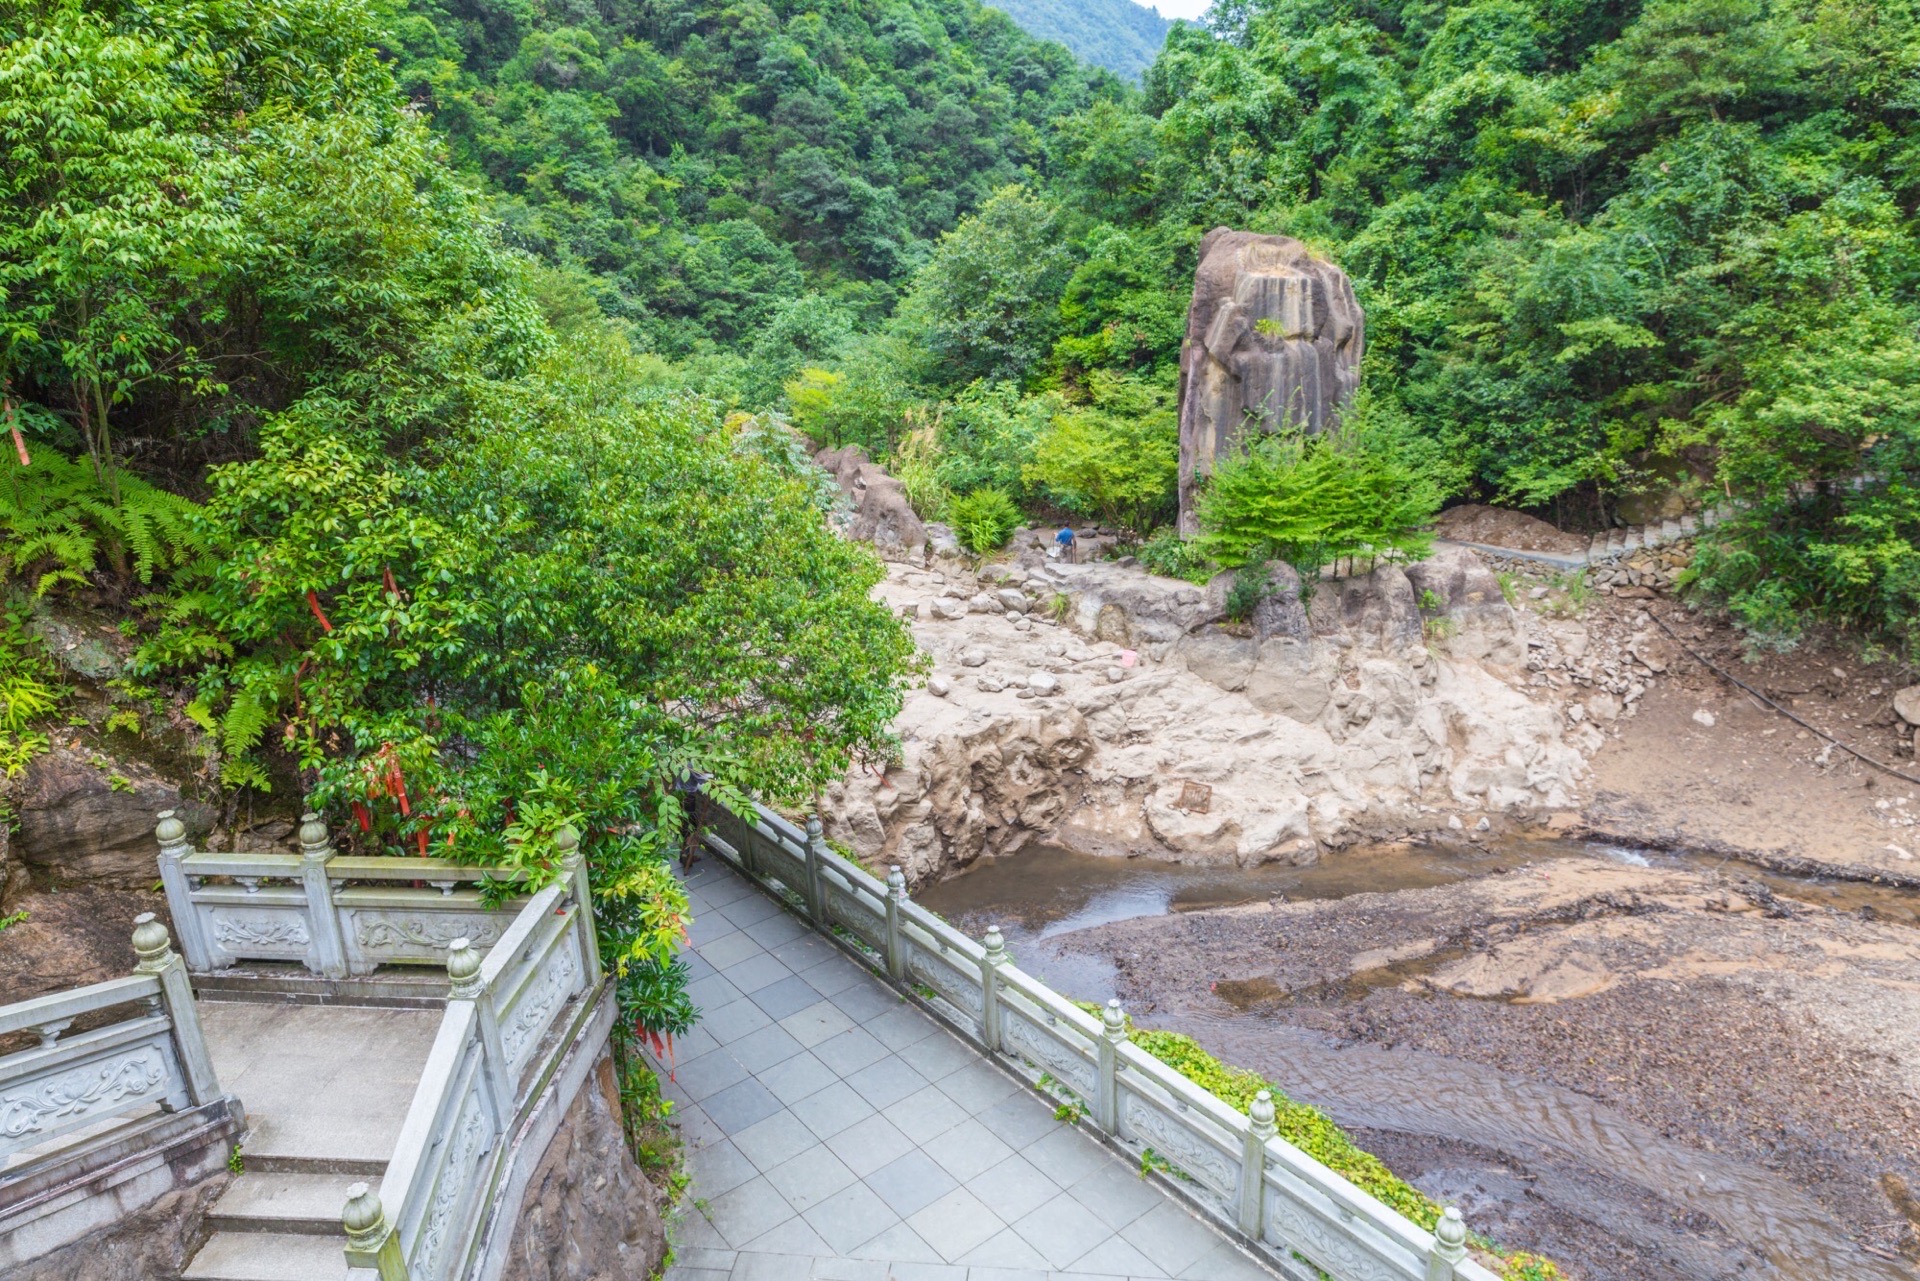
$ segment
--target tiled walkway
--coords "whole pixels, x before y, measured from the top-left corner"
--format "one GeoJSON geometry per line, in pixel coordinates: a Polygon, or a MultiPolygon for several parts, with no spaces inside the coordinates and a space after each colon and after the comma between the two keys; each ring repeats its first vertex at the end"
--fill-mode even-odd
{"type": "Polygon", "coordinates": [[[687,879],[695,913],[692,993],[704,1014],[700,1026],[678,1046],[678,1069],[668,1087],[689,1150],[693,1182],[671,1236],[677,1254],[667,1281],[1117,1281],[1129,1278],[1272,1281],[1272,1276],[1202,1220],[1147,1182],[1124,1159],[1054,1117],[1050,1106],[878,981],[718,860],[709,858],[687,879]]]}

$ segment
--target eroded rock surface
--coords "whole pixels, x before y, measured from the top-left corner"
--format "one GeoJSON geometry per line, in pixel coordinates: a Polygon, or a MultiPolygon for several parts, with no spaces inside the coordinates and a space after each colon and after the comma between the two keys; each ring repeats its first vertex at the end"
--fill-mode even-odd
{"type": "Polygon", "coordinates": [[[902,764],[883,775],[856,773],[830,791],[824,811],[830,833],[873,862],[899,862],[915,882],[1042,837],[1091,851],[1161,852],[1192,861],[1311,861],[1323,850],[1384,830],[1441,826],[1454,812],[1518,814],[1571,806],[1597,733],[1523,690],[1529,643],[1491,574],[1464,550],[1406,570],[1384,565],[1361,577],[1320,582],[1304,607],[1292,569],[1269,566],[1270,594],[1246,624],[1225,619],[1226,576],[1203,588],[1111,562],[1063,565],[1030,548],[974,573],[955,561],[893,566],[878,592],[907,618],[936,667],[928,688],[911,694],[899,723],[905,749],[902,764]],[[1430,642],[1423,630],[1422,592],[1434,614],[1454,621],[1430,642]]]}
{"type": "Polygon", "coordinates": [[[204,835],[214,816],[210,808],[182,798],[180,787],[140,762],[104,760],[104,765],[79,748],[62,745],[33,760],[15,785],[14,802],[20,817],[10,853],[41,882],[52,884],[89,883],[128,887],[150,886],[158,875],[153,834],[154,814],[175,808],[193,832],[204,835]]]}
{"type": "Polygon", "coordinates": [[[1357,389],[1364,334],[1363,315],[1346,274],[1290,237],[1258,234],[1219,227],[1203,238],[1183,350],[1180,381],[1180,518],[1183,531],[1194,532],[1193,502],[1196,483],[1251,425],[1262,431],[1292,423],[1315,433],[1336,423],[1341,406],[1357,389]]]}
{"type": "Polygon", "coordinates": [[[612,1281],[654,1276],[665,1253],[666,1242],[656,1192],[634,1162],[624,1142],[612,1059],[601,1058],[548,1147],[525,1195],[502,1281],[612,1281]]]}
{"type": "Polygon", "coordinates": [[[6,1272],[9,1281],[152,1281],[179,1277],[210,1234],[206,1226],[207,1211],[233,1177],[224,1173],[169,1193],[112,1226],[6,1272]]]}
{"type": "Polygon", "coordinates": [[[845,534],[855,540],[871,543],[884,559],[920,558],[928,541],[928,529],[911,507],[901,482],[870,461],[861,446],[851,445],[835,450],[821,451],[814,461],[832,475],[852,505],[852,518],[845,534]]]}

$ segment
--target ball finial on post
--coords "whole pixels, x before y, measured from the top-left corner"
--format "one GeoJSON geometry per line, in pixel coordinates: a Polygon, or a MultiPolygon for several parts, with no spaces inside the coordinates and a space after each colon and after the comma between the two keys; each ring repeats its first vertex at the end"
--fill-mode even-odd
{"type": "Polygon", "coordinates": [[[1003,933],[997,924],[990,924],[985,933],[983,942],[986,958],[991,965],[998,966],[1006,965],[1011,959],[1006,949],[1003,933]]]}
{"type": "Polygon", "coordinates": [[[1127,1039],[1126,1017],[1120,1001],[1117,997],[1109,1000],[1102,1012],[1102,1020],[1104,1033],[1109,1040],[1117,1042],[1127,1039]]]}
{"type": "Polygon", "coordinates": [[[454,939],[449,945],[447,970],[451,985],[451,995],[456,999],[471,999],[479,990],[482,958],[479,952],[471,947],[470,940],[465,936],[454,939]]]}
{"type": "Polygon", "coordinates": [[[383,1206],[377,1193],[366,1182],[356,1182],[348,1188],[348,1199],[342,1214],[342,1222],[351,1248],[370,1251],[377,1248],[386,1234],[387,1226],[383,1206]]]}
{"type": "Polygon", "coordinates": [[[561,862],[566,863],[574,857],[578,850],[581,836],[571,824],[564,824],[556,831],[553,838],[556,851],[561,862]]]}
{"type": "Polygon", "coordinates": [[[160,811],[155,831],[157,840],[163,847],[177,844],[185,839],[186,831],[175,810],[160,811]]]}
{"type": "Polygon", "coordinates": [[[329,848],[329,834],[326,825],[318,813],[309,811],[302,814],[297,836],[303,855],[309,858],[325,856],[329,848]]]}
{"type": "Polygon", "coordinates": [[[156,972],[164,968],[172,955],[170,934],[165,925],[158,920],[155,913],[139,914],[135,919],[135,928],[132,934],[132,943],[137,959],[136,971],[146,973],[156,972]]]}

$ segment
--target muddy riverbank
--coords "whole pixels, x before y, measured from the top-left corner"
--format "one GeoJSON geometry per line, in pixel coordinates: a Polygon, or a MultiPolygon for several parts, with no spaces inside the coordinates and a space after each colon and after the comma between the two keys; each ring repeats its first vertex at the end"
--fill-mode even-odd
{"type": "Polygon", "coordinates": [[[1477,1228],[1508,1244],[1551,1254],[1591,1281],[1717,1278],[1912,1278],[1920,1252],[1909,1189],[1920,1186],[1920,893],[1764,870],[1729,859],[1558,842],[1344,851],[1311,868],[1171,869],[1163,864],[1030,850],[927,890],[921,900],[973,930],[999,922],[1023,964],[1079,996],[1120,995],[1141,1022],[1190,1032],[1221,1057],[1262,1071],[1327,1111],[1428,1193],[1462,1204],[1477,1228]]]}

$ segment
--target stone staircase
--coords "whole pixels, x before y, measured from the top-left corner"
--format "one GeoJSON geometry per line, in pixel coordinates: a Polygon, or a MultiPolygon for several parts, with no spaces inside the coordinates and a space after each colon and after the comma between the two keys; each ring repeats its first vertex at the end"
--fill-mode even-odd
{"type": "Polygon", "coordinates": [[[348,1278],[341,1215],[353,1184],[380,1184],[441,1018],[439,1011],[398,1006],[294,1005],[271,986],[222,985],[221,999],[200,1001],[209,1049],[223,1083],[245,1101],[250,1126],[242,1145],[243,1170],[209,1210],[211,1237],[183,1272],[183,1281],[344,1281],[348,1278]]]}

